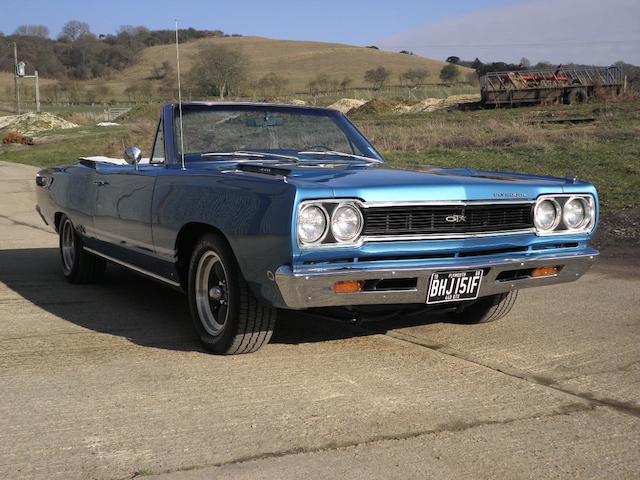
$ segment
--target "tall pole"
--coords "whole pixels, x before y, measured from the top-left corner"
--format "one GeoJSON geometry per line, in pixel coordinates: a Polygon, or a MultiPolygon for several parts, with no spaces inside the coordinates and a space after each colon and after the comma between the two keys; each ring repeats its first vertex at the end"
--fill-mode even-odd
{"type": "Polygon", "coordinates": [[[20,95],[19,85],[18,68],[17,45],[15,41],[14,43],[14,77],[15,85],[16,107],[16,112],[19,116],[21,114],[20,95]]]}
{"type": "Polygon", "coordinates": [[[35,78],[35,91],[36,109],[36,113],[41,113],[40,98],[39,85],[39,81],[38,72],[36,69],[34,74],[35,78]]]}

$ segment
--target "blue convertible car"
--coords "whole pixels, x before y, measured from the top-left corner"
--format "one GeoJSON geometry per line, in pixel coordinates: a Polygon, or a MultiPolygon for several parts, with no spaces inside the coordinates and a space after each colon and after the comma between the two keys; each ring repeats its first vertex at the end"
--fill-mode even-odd
{"type": "Polygon", "coordinates": [[[122,162],[86,158],[73,165],[43,170],[36,175],[38,210],[44,221],[59,233],[63,275],[72,283],[95,282],[104,274],[106,261],[115,263],[186,292],[195,327],[204,345],[213,352],[230,354],[256,351],[270,340],[279,309],[339,308],[354,318],[394,311],[441,308],[459,322],[478,323],[499,319],[512,309],[518,289],[574,281],[587,271],[598,253],[587,245],[598,222],[598,198],[593,185],[572,179],[425,167],[412,170],[390,168],[363,135],[340,112],[318,108],[263,104],[223,103],[187,103],[180,118],[178,105],[164,106],[149,159],[142,159],[139,148],[128,148],[122,162]]]}

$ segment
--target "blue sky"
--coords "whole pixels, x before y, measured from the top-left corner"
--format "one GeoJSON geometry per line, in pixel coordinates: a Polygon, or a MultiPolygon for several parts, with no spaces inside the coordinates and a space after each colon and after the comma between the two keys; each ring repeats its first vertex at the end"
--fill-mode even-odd
{"type": "Polygon", "coordinates": [[[179,0],[110,0],[94,1],[80,0],[30,1],[2,0],[0,31],[10,35],[21,24],[45,24],[55,37],[65,22],[71,19],[87,21],[95,34],[112,33],[121,25],[143,25],[153,29],[171,29],[176,17],[182,26],[282,39],[326,41],[358,45],[375,44],[394,51],[405,49],[431,58],[442,59],[454,54],[468,60],[477,57],[484,61],[503,60],[517,62],[524,56],[535,62],[545,60],[555,63],[574,62],[605,65],[620,60],[640,65],[640,0],[395,0],[387,1],[341,0],[235,0],[231,1],[179,0]]]}
{"type": "Polygon", "coordinates": [[[95,33],[112,33],[119,25],[144,25],[153,29],[173,28],[173,20],[177,17],[182,25],[205,29],[221,29],[226,32],[286,39],[315,40],[364,45],[385,37],[438,20],[491,6],[508,3],[510,0],[458,0],[454,1],[408,0],[378,1],[350,0],[264,0],[258,1],[236,0],[232,1],[178,0],[130,1],[116,0],[88,1],[84,0],[31,1],[2,0],[3,14],[0,18],[0,30],[6,34],[12,33],[20,24],[45,24],[55,36],[67,20],[76,19],[88,22],[95,33]]]}

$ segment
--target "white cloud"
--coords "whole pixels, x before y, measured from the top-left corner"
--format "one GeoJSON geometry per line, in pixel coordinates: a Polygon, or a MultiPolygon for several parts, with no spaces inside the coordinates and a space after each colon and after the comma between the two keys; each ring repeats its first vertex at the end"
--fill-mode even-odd
{"type": "Polygon", "coordinates": [[[546,60],[556,63],[572,62],[590,64],[607,65],[619,60],[640,65],[640,0],[530,0],[505,6],[499,6],[443,20],[381,40],[377,43],[383,48],[396,51],[406,49],[427,57],[442,59],[452,55],[471,60],[477,57],[484,61],[508,61],[517,62],[523,56],[534,62],[546,60]]]}

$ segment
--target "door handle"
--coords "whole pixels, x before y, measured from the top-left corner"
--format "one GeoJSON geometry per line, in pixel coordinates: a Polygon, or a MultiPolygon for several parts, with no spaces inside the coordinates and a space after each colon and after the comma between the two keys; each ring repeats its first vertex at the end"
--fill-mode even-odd
{"type": "Polygon", "coordinates": [[[93,184],[97,186],[102,186],[107,185],[110,183],[107,181],[100,180],[96,180],[92,182],[94,183],[93,184]]]}

